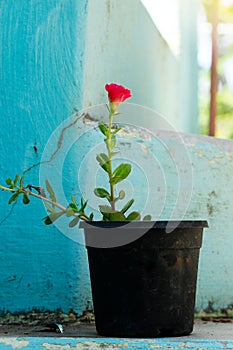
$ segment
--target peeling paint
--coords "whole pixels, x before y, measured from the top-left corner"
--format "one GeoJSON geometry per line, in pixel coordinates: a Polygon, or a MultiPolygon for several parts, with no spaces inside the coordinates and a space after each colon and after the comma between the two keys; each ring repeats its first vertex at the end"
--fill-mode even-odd
{"type": "Polygon", "coordinates": [[[79,350],[94,349],[105,349],[109,350],[120,349],[132,349],[132,347],[129,347],[129,343],[128,342],[117,344],[117,342],[116,341],[113,345],[109,342],[103,342],[99,343],[95,341],[86,341],[82,343],[81,342],[76,345],[73,346],[69,344],[64,345],[60,344],[53,344],[46,342],[42,344],[42,347],[44,347],[49,350],[51,349],[62,350],[76,350],[81,349],[79,350]]]}
{"type": "Polygon", "coordinates": [[[217,193],[213,190],[209,193],[209,197],[212,197],[217,198],[217,193]]]}
{"type": "Polygon", "coordinates": [[[29,341],[27,340],[19,340],[16,338],[2,338],[4,337],[0,338],[0,344],[3,344],[7,346],[11,347],[11,349],[21,349],[27,347],[29,345],[29,341]]]}
{"type": "Polygon", "coordinates": [[[38,350],[88,350],[86,349],[95,350],[101,349],[112,350],[116,349],[129,350],[139,350],[168,349],[172,350],[185,349],[203,349],[207,350],[220,349],[233,349],[233,324],[231,323],[210,322],[199,320],[195,320],[194,329],[193,333],[188,336],[175,337],[157,338],[116,338],[100,336],[97,336],[94,327],[90,328],[72,328],[68,332],[66,336],[57,334],[43,334],[40,336],[31,334],[30,336],[26,335],[16,337],[8,336],[0,337],[0,349],[3,350],[13,349],[38,350]],[[83,335],[87,331],[88,336],[83,335]]]}
{"type": "Polygon", "coordinates": [[[73,346],[75,347],[68,345],[70,344],[63,345],[57,344],[53,344],[46,342],[42,344],[42,347],[49,350],[49,349],[62,350],[74,350],[81,349],[84,347],[81,344],[77,345],[73,346]]]}
{"type": "MultiPolygon", "coordinates": [[[[2,70],[1,83],[5,93],[1,95],[1,128],[0,133],[1,155],[1,168],[0,181],[2,185],[5,178],[22,172],[26,169],[32,183],[38,182],[39,158],[48,139],[57,126],[61,123],[71,114],[75,107],[80,110],[81,106],[87,6],[87,0],[75,0],[63,1],[51,0],[41,1],[33,0],[24,2],[18,1],[11,4],[7,1],[1,2],[1,15],[4,20],[1,24],[1,36],[5,51],[4,57],[1,61],[2,70]],[[36,141],[39,153],[37,158],[36,150],[33,146],[36,141]]],[[[25,311],[35,308],[55,310],[61,306],[66,313],[74,305],[81,314],[86,302],[86,298],[76,292],[79,286],[91,297],[88,284],[85,280],[87,273],[87,267],[77,268],[77,261],[81,261],[84,254],[74,243],[73,245],[53,228],[49,232],[42,225],[41,218],[46,215],[42,203],[34,201],[33,205],[22,213],[19,202],[11,207],[6,206],[7,201],[1,193],[0,237],[5,243],[0,245],[1,275],[1,310],[14,312],[25,311]],[[5,282],[8,277],[16,275],[18,281],[5,282]],[[76,262],[69,264],[71,255],[76,262]],[[47,281],[51,282],[49,291],[47,281]],[[77,269],[81,274],[77,277],[77,269]]]]}
{"type": "Polygon", "coordinates": [[[5,313],[0,311],[1,316],[0,317],[0,325],[12,325],[10,324],[18,325],[33,325],[33,326],[45,324],[50,323],[75,324],[75,325],[83,323],[90,324],[94,322],[94,312],[88,309],[84,311],[82,315],[78,315],[71,309],[69,313],[65,313],[59,310],[55,312],[49,311],[45,311],[45,312],[34,310],[27,312],[21,313],[17,313],[13,314],[9,312],[5,313]]]}
{"type": "Polygon", "coordinates": [[[207,208],[209,216],[213,216],[214,212],[214,206],[208,203],[207,204],[207,208]]]}
{"type": "Polygon", "coordinates": [[[100,120],[100,118],[95,118],[90,115],[91,114],[86,113],[82,115],[82,120],[84,124],[89,125],[97,125],[97,124],[100,120]]]}
{"type": "Polygon", "coordinates": [[[144,145],[141,145],[141,147],[142,151],[146,153],[147,151],[148,153],[148,147],[144,145]]]}
{"type": "Polygon", "coordinates": [[[92,339],[88,338],[63,338],[59,339],[55,338],[48,338],[32,337],[28,342],[24,340],[18,340],[14,338],[11,338],[4,342],[1,349],[6,350],[10,347],[12,349],[19,349],[24,347],[29,350],[45,350],[43,349],[52,350],[85,350],[90,349],[96,350],[101,349],[112,350],[116,349],[129,350],[151,350],[155,349],[159,350],[168,349],[172,350],[185,349],[197,349],[201,350],[224,349],[233,349],[233,340],[196,339],[191,337],[187,338],[187,337],[156,339],[129,339],[107,338],[96,338],[92,339]]]}
{"type": "Polygon", "coordinates": [[[142,128],[137,128],[134,126],[129,126],[121,125],[119,126],[123,128],[119,131],[119,135],[125,137],[123,136],[127,136],[127,138],[135,139],[137,139],[141,142],[144,141],[150,141],[154,138],[154,134],[149,130],[142,128]]]}
{"type": "MultiPolygon", "coordinates": [[[[121,54],[121,57],[132,57],[133,49],[137,49],[136,66],[140,67],[146,56],[148,61],[147,70],[154,66],[153,75],[147,74],[153,80],[149,96],[146,89],[137,90],[135,79],[135,68],[126,70],[133,75],[126,81],[131,82],[136,93],[133,98],[139,103],[153,107],[176,120],[179,113],[174,112],[174,103],[165,103],[171,99],[176,99],[177,86],[172,90],[167,91],[167,87],[175,85],[167,82],[176,81],[176,69],[168,70],[164,68],[176,67],[176,63],[165,46],[161,52],[157,50],[157,44],[161,45],[160,36],[148,22],[139,0],[133,7],[128,3],[114,1],[116,12],[111,10],[112,21],[108,21],[110,36],[106,38],[106,24],[99,14],[105,6],[97,0],[89,2],[88,6],[92,7],[94,21],[89,23],[89,35],[85,38],[85,13],[80,9],[85,2],[73,0],[61,2],[49,0],[44,2],[36,1],[28,1],[28,6],[16,1],[13,6],[6,1],[2,9],[4,20],[3,42],[7,43],[3,63],[3,75],[2,86],[4,86],[1,135],[2,155],[1,164],[6,164],[8,172],[13,174],[21,169],[22,162],[26,173],[32,172],[42,163],[35,163],[35,155],[32,150],[32,146],[36,139],[42,155],[42,147],[56,126],[73,112],[76,102],[76,97],[82,90],[82,45],[85,41],[90,50],[85,59],[90,65],[85,67],[87,75],[83,101],[94,101],[101,88],[100,80],[107,74],[110,80],[113,65],[111,59],[102,60],[98,43],[105,39],[109,41],[109,54],[103,57],[111,57],[115,47],[122,47],[130,56],[121,54]],[[116,14],[129,13],[134,24],[129,31],[129,21],[125,21],[119,32],[119,16],[116,14]],[[143,39],[144,33],[154,33],[153,41],[143,39]],[[162,95],[154,99],[157,83],[162,95]],[[160,81],[153,78],[161,75],[162,71],[167,72],[160,81]],[[97,65],[100,70],[96,79],[88,79],[95,76],[97,65]],[[119,40],[118,34],[122,31],[125,41],[119,40]],[[144,49],[138,49],[138,43],[141,38],[144,49]],[[9,138],[17,141],[17,151],[14,143],[9,142],[9,138]],[[94,50],[97,64],[93,65],[94,50]],[[166,101],[162,97],[166,90],[166,101]],[[138,26],[145,21],[148,25],[138,26]],[[127,6],[131,7],[131,12],[127,11],[127,6]],[[97,30],[92,30],[98,22],[97,30]],[[157,57],[155,66],[153,57],[157,57]]],[[[26,213],[13,205],[11,211],[2,219],[1,232],[4,242],[1,249],[1,275],[4,282],[10,276],[10,281],[1,285],[2,302],[1,307],[9,311],[28,310],[34,307],[55,310],[59,304],[66,312],[71,307],[83,311],[87,298],[91,298],[85,251],[61,235],[53,228],[44,227],[38,217],[41,212],[39,203],[26,213]],[[26,219],[22,227],[22,218],[26,219]]],[[[223,307],[232,302],[233,279],[232,262],[232,169],[233,151],[232,142],[192,135],[182,135],[183,141],[189,152],[195,180],[186,188],[193,191],[193,197],[185,218],[210,219],[210,228],[204,241],[200,268],[198,297],[197,301],[199,309],[205,305],[212,295],[223,307]],[[208,196],[214,187],[216,196],[208,196]]],[[[176,168],[172,166],[162,152],[158,152],[160,157],[167,191],[162,215],[169,216],[179,187],[176,168]]],[[[156,141],[163,141],[175,150],[179,143],[175,133],[161,131],[156,134],[157,138],[147,132],[140,132],[134,127],[125,131],[128,137],[141,139],[142,147],[147,147],[146,141],[152,143],[157,157],[156,141]]],[[[155,195],[152,209],[157,216],[160,211],[156,211],[156,204],[163,201],[163,182],[158,183],[155,175],[153,184],[160,189],[155,195]]],[[[54,153],[48,161],[56,157],[62,143],[65,130],[64,128],[57,142],[53,144],[54,153]]],[[[124,71],[115,71],[117,78],[123,82],[127,79],[124,71]]],[[[103,91],[96,101],[105,101],[103,91]]],[[[143,81],[146,72],[138,69],[143,81]]],[[[85,117],[91,127],[96,122],[85,117]]],[[[121,64],[120,55],[116,60],[121,64]]],[[[71,174],[67,171],[66,175],[68,179],[71,174]]],[[[57,169],[53,168],[55,178],[57,169]]]]}

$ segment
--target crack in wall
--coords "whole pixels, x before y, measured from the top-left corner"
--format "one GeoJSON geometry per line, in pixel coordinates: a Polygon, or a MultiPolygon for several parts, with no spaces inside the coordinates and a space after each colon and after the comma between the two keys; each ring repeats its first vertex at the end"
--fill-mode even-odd
{"type": "Polygon", "coordinates": [[[11,216],[14,210],[15,204],[16,206],[17,201],[15,201],[12,205],[9,211],[5,217],[0,221],[0,226],[11,216]]]}
{"type": "MultiPolygon", "coordinates": [[[[62,129],[58,140],[57,142],[57,146],[55,150],[52,154],[48,160],[38,162],[34,164],[25,170],[23,171],[23,175],[30,172],[33,169],[43,164],[47,164],[53,161],[60,149],[61,149],[64,137],[65,132],[70,128],[74,126],[79,120],[83,118],[85,121],[85,118],[91,119],[91,117],[87,114],[89,113],[83,113],[79,116],[77,112],[73,115],[76,116],[75,120],[66,126],[62,129]]],[[[12,205],[11,209],[10,210],[6,215],[0,222],[0,226],[10,217],[11,217],[14,211],[15,206],[17,203],[17,199],[12,205]]]]}
{"type": "Polygon", "coordinates": [[[56,156],[62,146],[63,141],[65,132],[70,128],[76,124],[81,118],[85,118],[86,114],[84,113],[81,114],[81,116],[78,116],[77,112],[76,114],[77,116],[75,120],[63,128],[60,135],[57,143],[57,147],[48,160],[47,160],[34,164],[28,168],[23,172],[23,176],[24,175],[29,172],[34,168],[38,166],[43,164],[47,164],[51,162],[56,156]]]}

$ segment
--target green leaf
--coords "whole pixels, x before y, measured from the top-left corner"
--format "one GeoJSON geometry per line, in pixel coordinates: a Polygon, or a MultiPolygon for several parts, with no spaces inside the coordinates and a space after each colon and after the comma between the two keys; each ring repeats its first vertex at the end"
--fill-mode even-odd
{"type": "Polygon", "coordinates": [[[144,215],[143,221],[151,221],[152,218],[151,215],[146,215],[145,217],[144,215]]]}
{"type": "Polygon", "coordinates": [[[53,202],[57,202],[56,196],[54,192],[52,187],[47,179],[46,180],[46,188],[50,196],[50,198],[53,202]]]}
{"type": "Polygon", "coordinates": [[[111,157],[113,157],[121,152],[118,152],[120,151],[116,152],[111,152],[111,157]]]}
{"type": "Polygon", "coordinates": [[[110,143],[111,150],[115,147],[116,143],[116,139],[117,138],[113,137],[111,139],[111,145],[110,143]]]}
{"type": "Polygon", "coordinates": [[[139,212],[134,211],[132,212],[127,216],[126,220],[132,221],[135,220],[140,220],[141,218],[141,216],[139,212]]]}
{"type": "Polygon", "coordinates": [[[66,210],[66,216],[69,217],[73,216],[74,212],[73,210],[69,205],[66,210]]]}
{"type": "Polygon", "coordinates": [[[108,127],[105,123],[101,122],[100,122],[98,126],[101,132],[106,136],[108,135],[108,127]]]}
{"type": "Polygon", "coordinates": [[[101,154],[98,154],[96,158],[102,168],[107,172],[109,172],[110,171],[109,160],[107,155],[103,153],[99,153],[101,154]]]}
{"type": "Polygon", "coordinates": [[[78,211],[78,209],[76,205],[77,204],[71,203],[70,202],[69,207],[74,211],[72,212],[77,213],[78,211]]]}
{"type": "Polygon", "coordinates": [[[95,187],[94,192],[97,197],[104,198],[108,198],[106,199],[110,200],[110,195],[107,190],[106,190],[103,188],[96,188],[95,187]]]}
{"type": "Polygon", "coordinates": [[[89,219],[90,217],[90,221],[93,221],[94,215],[95,214],[91,213],[89,219]]]}
{"type": "Polygon", "coordinates": [[[78,208],[77,201],[76,203],[76,199],[73,194],[72,196],[71,194],[71,199],[75,206],[78,208]]]}
{"type": "Polygon", "coordinates": [[[11,184],[12,186],[12,179],[11,178],[7,178],[6,180],[6,184],[10,186],[11,184]]]}
{"type": "Polygon", "coordinates": [[[47,216],[43,218],[44,222],[45,225],[49,225],[53,223],[52,222],[49,216],[47,216]]]}
{"type": "Polygon", "coordinates": [[[119,193],[118,197],[114,199],[114,201],[115,203],[120,200],[124,199],[125,195],[125,193],[122,189],[119,193]]]}
{"type": "Polygon", "coordinates": [[[115,129],[111,134],[113,136],[122,129],[120,128],[122,127],[119,127],[115,129]]]}
{"type": "Polygon", "coordinates": [[[104,205],[100,205],[99,207],[101,214],[102,212],[103,217],[103,221],[109,221],[109,217],[111,212],[112,212],[112,208],[110,206],[104,205]]]}
{"type": "Polygon", "coordinates": [[[15,187],[16,186],[19,179],[20,179],[20,175],[18,174],[17,173],[13,182],[15,187]]]}
{"type": "Polygon", "coordinates": [[[104,205],[100,205],[99,208],[101,213],[111,213],[112,212],[112,208],[110,206],[104,205]]]}
{"type": "Polygon", "coordinates": [[[109,219],[110,213],[102,213],[103,217],[102,218],[103,221],[111,221],[109,219]]]}
{"type": "Polygon", "coordinates": [[[83,196],[81,199],[81,207],[79,211],[80,212],[84,212],[85,209],[87,205],[88,201],[84,201],[83,196]]]}
{"type": "Polygon", "coordinates": [[[120,190],[118,198],[121,200],[125,198],[125,192],[122,190],[120,190]]]}
{"type": "Polygon", "coordinates": [[[48,203],[44,201],[44,205],[45,205],[47,211],[51,213],[55,211],[55,209],[51,207],[48,203]]]}
{"type": "Polygon", "coordinates": [[[45,221],[43,222],[47,225],[50,225],[51,224],[61,216],[65,213],[63,212],[53,212],[55,213],[51,213],[50,215],[45,217],[44,219],[45,221]]]}
{"type": "Polygon", "coordinates": [[[23,198],[23,203],[25,204],[29,204],[30,200],[27,193],[24,193],[23,198]]]}
{"type": "Polygon", "coordinates": [[[111,184],[116,184],[125,179],[129,174],[131,170],[131,165],[129,164],[123,164],[125,163],[121,164],[114,170],[112,179],[110,181],[111,184]]]}
{"type": "Polygon", "coordinates": [[[24,174],[20,179],[20,188],[23,188],[24,174]]]}
{"type": "Polygon", "coordinates": [[[8,202],[8,204],[10,204],[14,202],[18,197],[20,193],[18,192],[17,192],[13,194],[10,198],[8,202]]]}
{"type": "Polygon", "coordinates": [[[131,207],[134,202],[134,199],[132,199],[128,201],[122,209],[121,212],[124,213],[131,207]]]}
{"type": "Polygon", "coordinates": [[[121,212],[115,211],[117,212],[113,212],[109,214],[109,220],[112,221],[125,221],[126,219],[126,217],[121,212]]]}
{"type": "Polygon", "coordinates": [[[76,217],[72,220],[70,221],[69,226],[71,228],[77,225],[80,219],[78,216],[76,217]]]}
{"type": "Polygon", "coordinates": [[[55,213],[51,213],[49,216],[51,221],[53,222],[63,215],[65,213],[63,212],[53,212],[55,213]]]}

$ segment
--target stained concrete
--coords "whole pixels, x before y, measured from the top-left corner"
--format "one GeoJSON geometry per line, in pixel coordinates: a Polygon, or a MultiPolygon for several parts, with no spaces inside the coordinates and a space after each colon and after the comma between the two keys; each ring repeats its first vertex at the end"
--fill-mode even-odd
{"type": "MultiPolygon", "coordinates": [[[[78,337],[103,338],[97,335],[94,322],[90,323],[76,324],[71,324],[63,326],[65,332],[62,334],[55,331],[49,331],[49,328],[42,324],[41,326],[13,325],[0,325],[0,337],[5,336],[28,337],[26,336],[35,337],[78,337]]],[[[223,322],[204,321],[196,318],[193,333],[189,336],[172,338],[181,340],[186,339],[202,339],[225,340],[233,340],[233,319],[227,319],[223,322]]]]}
{"type": "Polygon", "coordinates": [[[96,332],[94,323],[87,324],[71,325],[64,326],[64,334],[49,331],[45,331],[45,328],[39,326],[35,327],[14,325],[4,325],[0,326],[0,350],[11,349],[23,349],[27,350],[40,349],[117,349],[171,349],[169,350],[178,349],[233,349],[233,319],[227,319],[222,322],[213,322],[197,319],[195,322],[194,331],[190,336],[169,338],[146,339],[122,338],[107,338],[98,336],[96,332]]]}

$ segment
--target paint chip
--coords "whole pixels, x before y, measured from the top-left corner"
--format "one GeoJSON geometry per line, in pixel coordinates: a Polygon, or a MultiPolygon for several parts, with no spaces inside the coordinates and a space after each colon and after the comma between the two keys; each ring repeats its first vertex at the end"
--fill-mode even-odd
{"type": "Polygon", "coordinates": [[[5,344],[3,345],[9,346],[13,349],[21,349],[28,346],[29,345],[29,341],[25,340],[17,340],[17,338],[13,338],[11,337],[9,338],[0,338],[0,344],[5,344]]]}

